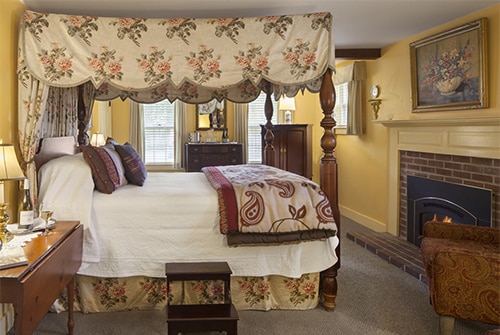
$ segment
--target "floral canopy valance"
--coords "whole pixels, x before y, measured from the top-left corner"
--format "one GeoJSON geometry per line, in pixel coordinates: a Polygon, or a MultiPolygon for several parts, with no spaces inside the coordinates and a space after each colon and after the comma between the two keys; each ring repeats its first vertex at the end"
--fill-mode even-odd
{"type": "Polygon", "coordinates": [[[190,103],[208,102],[214,98],[240,102],[252,101],[258,96],[266,81],[271,83],[275,97],[285,94],[292,96],[304,88],[318,93],[322,76],[328,68],[334,70],[334,49],[331,29],[332,17],[330,13],[317,13],[296,15],[243,18],[200,19],[188,18],[171,19],[115,18],[52,14],[25,11],[21,21],[18,74],[22,85],[29,86],[28,82],[35,79],[47,85],[59,87],[74,87],[90,80],[97,89],[96,99],[109,100],[117,97],[128,98],[140,102],[151,102],[166,99],[173,101],[177,99],[190,103]]]}

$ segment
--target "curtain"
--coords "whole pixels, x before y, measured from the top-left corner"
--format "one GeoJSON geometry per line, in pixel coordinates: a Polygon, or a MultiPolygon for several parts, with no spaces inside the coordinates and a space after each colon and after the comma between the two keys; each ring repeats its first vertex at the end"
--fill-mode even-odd
{"type": "Polygon", "coordinates": [[[53,86],[70,87],[89,81],[98,89],[97,100],[111,100],[118,97],[131,99],[138,102],[153,102],[167,99],[172,102],[179,99],[188,103],[204,103],[216,98],[242,103],[252,101],[259,95],[264,81],[269,81],[276,100],[280,95],[295,96],[299,90],[307,89],[314,93],[319,91],[322,77],[327,69],[335,70],[335,63],[331,13],[325,12],[259,17],[219,18],[116,18],[45,13],[26,10],[21,17],[19,41],[19,70],[28,72],[35,77],[53,86]]]}
{"type": "Polygon", "coordinates": [[[333,76],[333,81],[335,85],[346,83],[348,83],[348,98],[347,125],[346,134],[356,135],[363,134],[363,111],[364,103],[362,99],[363,98],[362,89],[364,85],[363,81],[366,80],[366,62],[353,62],[353,63],[337,69],[336,73],[333,76]]]}
{"type": "Polygon", "coordinates": [[[244,165],[248,160],[247,154],[248,138],[248,104],[234,104],[234,123],[233,127],[234,131],[234,141],[238,142],[243,144],[243,151],[244,165]]]}
{"type": "Polygon", "coordinates": [[[144,139],[143,132],[144,134],[143,110],[143,105],[133,101],[131,101],[129,106],[130,110],[130,120],[129,137],[129,141],[136,149],[142,160],[144,161],[144,139]]]}
{"type": "Polygon", "coordinates": [[[47,105],[49,90],[49,85],[43,83],[31,76],[28,80],[24,81],[23,85],[19,85],[19,91],[20,97],[26,98],[26,101],[20,98],[19,107],[18,123],[20,152],[21,158],[20,164],[27,178],[31,179],[30,187],[34,205],[37,206],[37,174],[35,164],[33,160],[37,148],[42,121],[42,117],[47,105]]]}
{"type": "Polygon", "coordinates": [[[174,167],[176,169],[182,169],[184,166],[184,144],[187,138],[186,121],[186,105],[181,101],[177,100],[174,102],[175,120],[175,126],[174,130],[175,134],[174,167]]]}
{"type": "Polygon", "coordinates": [[[90,123],[92,117],[93,105],[95,100],[96,92],[95,88],[91,82],[87,82],[81,85],[80,84],[81,90],[81,101],[83,104],[84,109],[79,111],[85,113],[83,119],[83,123],[78,126],[84,128],[83,133],[87,136],[85,145],[89,143],[88,134],[90,123]]]}
{"type": "Polygon", "coordinates": [[[46,110],[42,117],[42,122],[40,130],[40,138],[50,137],[73,136],[76,138],[78,131],[78,87],[67,88],[51,87],[50,86],[47,99],[46,110]]]}

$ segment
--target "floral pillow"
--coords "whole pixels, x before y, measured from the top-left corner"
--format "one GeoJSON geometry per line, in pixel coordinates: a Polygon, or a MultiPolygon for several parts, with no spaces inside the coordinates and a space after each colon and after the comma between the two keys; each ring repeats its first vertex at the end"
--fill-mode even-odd
{"type": "Polygon", "coordinates": [[[84,146],[80,146],[85,160],[91,168],[92,172],[92,177],[97,190],[102,193],[110,194],[116,190],[120,185],[120,179],[119,172],[112,158],[104,147],[84,146]]]}

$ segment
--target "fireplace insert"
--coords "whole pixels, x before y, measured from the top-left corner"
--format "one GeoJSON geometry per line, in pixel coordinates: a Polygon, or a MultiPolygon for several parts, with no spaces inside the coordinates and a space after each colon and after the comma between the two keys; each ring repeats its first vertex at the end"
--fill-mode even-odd
{"type": "Polygon", "coordinates": [[[435,180],[431,179],[414,176],[407,176],[407,209],[408,215],[407,240],[415,245],[420,246],[422,235],[422,229],[425,222],[435,219],[442,221],[447,220],[456,223],[490,227],[492,222],[492,191],[487,189],[435,180]]]}

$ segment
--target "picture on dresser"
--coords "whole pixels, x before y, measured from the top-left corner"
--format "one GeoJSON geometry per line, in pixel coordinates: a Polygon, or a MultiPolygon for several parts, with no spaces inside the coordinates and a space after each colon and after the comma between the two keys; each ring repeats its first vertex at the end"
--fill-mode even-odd
{"type": "Polygon", "coordinates": [[[223,130],[226,126],[226,115],[225,104],[224,100],[219,102],[218,100],[214,99],[204,104],[197,104],[196,129],[199,130],[206,130],[210,129],[219,130],[223,130]]]}

